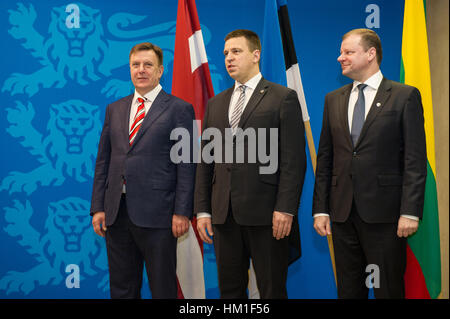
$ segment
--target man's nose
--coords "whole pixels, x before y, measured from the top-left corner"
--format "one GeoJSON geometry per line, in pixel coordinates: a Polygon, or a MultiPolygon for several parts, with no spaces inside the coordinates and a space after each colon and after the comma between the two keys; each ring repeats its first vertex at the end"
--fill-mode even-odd
{"type": "Polygon", "coordinates": [[[342,62],[342,61],[344,58],[341,53],[340,57],[339,55],[337,59],[338,62],[342,62]]]}

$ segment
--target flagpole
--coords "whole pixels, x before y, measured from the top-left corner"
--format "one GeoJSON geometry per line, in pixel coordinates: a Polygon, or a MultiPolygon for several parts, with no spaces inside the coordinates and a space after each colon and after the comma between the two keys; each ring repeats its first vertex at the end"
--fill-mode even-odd
{"type": "Polygon", "coordinates": [[[305,121],[304,120],[305,129],[310,155],[311,160],[313,168],[314,174],[315,176],[316,168],[316,162],[317,158],[315,148],[312,132],[310,122],[309,120],[305,121]]]}

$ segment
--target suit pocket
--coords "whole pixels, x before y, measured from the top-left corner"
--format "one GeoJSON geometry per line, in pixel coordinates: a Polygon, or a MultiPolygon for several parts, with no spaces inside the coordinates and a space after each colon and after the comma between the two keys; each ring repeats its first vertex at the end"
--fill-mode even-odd
{"type": "Polygon", "coordinates": [[[395,116],[399,113],[396,111],[383,111],[377,116],[395,116]]]}
{"type": "Polygon", "coordinates": [[[378,175],[378,184],[381,186],[401,186],[403,183],[403,176],[401,175],[378,175]]]}
{"type": "Polygon", "coordinates": [[[256,112],[257,111],[253,112],[250,118],[252,122],[255,122],[261,125],[263,125],[267,123],[272,123],[275,117],[276,113],[272,111],[256,112]]]}
{"type": "Polygon", "coordinates": [[[259,174],[261,182],[268,184],[274,185],[278,185],[279,181],[278,180],[278,175],[276,174],[259,174]]]}
{"type": "Polygon", "coordinates": [[[254,117],[273,117],[275,114],[275,112],[271,110],[261,111],[255,110],[252,115],[254,117]]]}
{"type": "Polygon", "coordinates": [[[175,188],[176,182],[175,180],[153,180],[152,184],[152,188],[154,189],[165,190],[171,190],[175,188]]]}

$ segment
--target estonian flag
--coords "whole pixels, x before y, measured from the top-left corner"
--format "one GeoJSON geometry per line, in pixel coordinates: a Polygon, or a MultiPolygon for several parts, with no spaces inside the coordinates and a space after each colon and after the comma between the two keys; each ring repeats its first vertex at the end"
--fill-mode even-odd
{"type": "Polygon", "coordinates": [[[266,0],[264,20],[264,27],[262,43],[262,48],[261,69],[264,77],[271,81],[288,87],[295,90],[298,96],[302,111],[303,121],[309,122],[309,117],[298,64],[290,24],[286,0],[266,0]]]}

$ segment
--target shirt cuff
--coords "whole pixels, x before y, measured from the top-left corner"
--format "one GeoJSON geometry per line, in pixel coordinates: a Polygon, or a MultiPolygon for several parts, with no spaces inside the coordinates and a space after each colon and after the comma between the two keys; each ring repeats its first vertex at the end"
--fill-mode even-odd
{"type": "Polygon", "coordinates": [[[419,217],[411,215],[404,214],[400,215],[403,217],[417,221],[419,221],[419,217]]]}
{"type": "Polygon", "coordinates": [[[329,214],[323,213],[316,213],[318,214],[314,214],[313,217],[315,218],[321,216],[325,216],[329,217],[329,214]]]}
{"type": "Polygon", "coordinates": [[[196,219],[203,218],[211,218],[211,214],[204,212],[199,212],[201,213],[197,213],[196,217],[198,218],[196,219]]]}
{"type": "Polygon", "coordinates": [[[294,217],[293,216],[295,215],[285,212],[279,212],[286,215],[294,217]]]}

